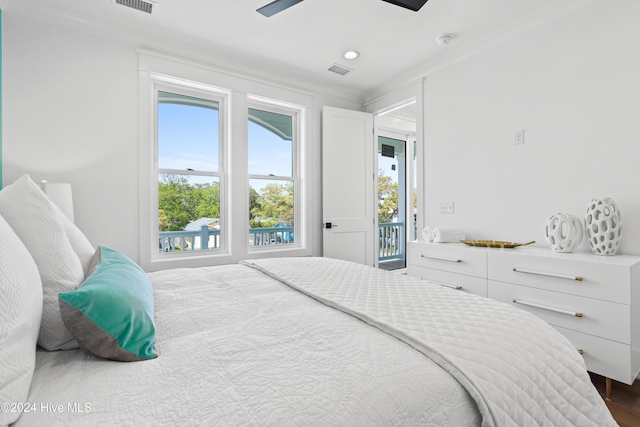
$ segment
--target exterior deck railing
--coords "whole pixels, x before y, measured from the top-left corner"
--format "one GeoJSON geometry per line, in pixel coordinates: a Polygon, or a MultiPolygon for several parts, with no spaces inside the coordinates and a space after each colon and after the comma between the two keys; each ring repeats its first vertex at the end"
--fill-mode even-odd
{"type": "MultiPolygon", "coordinates": [[[[159,233],[159,252],[170,252],[190,250],[215,249],[220,247],[220,231],[216,229],[209,229],[208,225],[203,225],[199,231],[172,231],[159,233]]],[[[378,223],[379,236],[379,260],[402,259],[405,255],[405,224],[400,222],[394,223],[378,223]]],[[[274,227],[270,228],[249,228],[249,244],[253,246],[276,245],[292,243],[294,239],[294,227],[274,227]]],[[[416,231],[414,222],[414,236],[416,231]]]]}
{"type": "Polygon", "coordinates": [[[251,246],[270,245],[274,245],[292,243],[294,239],[294,227],[274,227],[272,228],[249,228],[249,242],[251,246]]]}
{"type": "MultiPolygon", "coordinates": [[[[177,231],[159,232],[159,252],[166,252],[185,251],[208,249],[215,249],[220,247],[220,230],[216,229],[209,229],[208,225],[203,225],[199,231],[177,231]]],[[[281,244],[292,243],[294,238],[294,227],[273,227],[271,228],[249,228],[249,241],[251,246],[276,245],[281,244]]]]}
{"type": "Polygon", "coordinates": [[[401,222],[396,222],[392,223],[378,223],[379,251],[379,260],[401,259],[404,258],[405,248],[405,224],[401,222]]]}

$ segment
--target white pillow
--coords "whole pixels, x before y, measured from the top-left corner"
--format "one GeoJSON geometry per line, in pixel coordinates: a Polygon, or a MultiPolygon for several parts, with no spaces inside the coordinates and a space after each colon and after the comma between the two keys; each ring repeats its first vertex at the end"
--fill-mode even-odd
{"type": "Polygon", "coordinates": [[[58,300],[58,293],[77,289],[84,278],[83,268],[67,237],[64,226],[52,203],[28,175],[23,175],[20,179],[0,191],[0,213],[10,225],[31,254],[38,268],[42,282],[43,292],[43,309],[38,344],[48,350],[60,350],[77,348],[78,344],[64,325],[59,311],[58,300]]]}
{"type": "Polygon", "coordinates": [[[88,277],[88,272],[89,264],[96,251],[84,234],[62,211],[58,206],[52,203],[54,210],[56,210],[64,227],[67,238],[68,238],[72,248],[80,260],[83,270],[84,278],[88,277]]]}
{"type": "MultiPolygon", "coordinates": [[[[23,244],[7,222],[0,215],[0,403],[26,403],[35,365],[36,347],[42,312],[42,285],[36,264],[23,244]]],[[[21,413],[0,410],[0,425],[4,426],[17,420],[21,413]]]]}

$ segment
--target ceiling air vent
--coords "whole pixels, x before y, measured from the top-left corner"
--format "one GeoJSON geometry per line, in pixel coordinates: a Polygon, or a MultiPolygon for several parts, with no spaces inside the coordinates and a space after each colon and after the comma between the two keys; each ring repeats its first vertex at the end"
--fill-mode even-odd
{"type": "Polygon", "coordinates": [[[338,64],[334,64],[333,66],[327,70],[341,75],[344,75],[348,73],[353,70],[347,67],[338,64]]]}
{"type": "Polygon", "coordinates": [[[151,1],[147,0],[114,0],[115,3],[121,5],[129,7],[146,13],[151,14],[156,10],[157,6],[156,2],[151,1]]]}

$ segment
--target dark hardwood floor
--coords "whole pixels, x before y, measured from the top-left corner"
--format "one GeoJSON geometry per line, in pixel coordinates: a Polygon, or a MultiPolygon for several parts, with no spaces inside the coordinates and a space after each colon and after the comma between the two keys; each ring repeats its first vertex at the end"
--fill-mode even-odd
{"type": "MultiPolygon", "coordinates": [[[[640,380],[636,380],[634,384],[630,386],[616,381],[612,381],[612,392],[611,401],[605,401],[614,418],[621,427],[636,427],[640,426],[640,380]]],[[[605,378],[595,374],[591,374],[592,381],[604,399],[605,393],[605,378]]]]}

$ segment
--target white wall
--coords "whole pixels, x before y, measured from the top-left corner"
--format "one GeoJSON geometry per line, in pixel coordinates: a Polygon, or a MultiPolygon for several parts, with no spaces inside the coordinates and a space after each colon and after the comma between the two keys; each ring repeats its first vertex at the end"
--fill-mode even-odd
{"type": "MultiPolygon", "coordinates": [[[[545,219],[556,212],[572,213],[582,218],[592,197],[610,196],[616,200],[622,212],[624,237],[619,252],[640,255],[640,90],[640,26],[640,2],[632,0],[600,0],[511,40],[428,76],[425,83],[425,224],[464,228],[469,239],[487,239],[523,242],[534,240],[545,247],[542,230],[545,219]],[[439,213],[439,201],[455,201],[455,214],[449,215],[439,213]],[[517,129],[525,129],[525,144],[513,146],[513,132],[517,129]]],[[[591,251],[584,240],[578,251],[591,251]]]]}
{"type": "MultiPolygon", "coordinates": [[[[24,173],[29,173],[34,180],[65,181],[73,184],[76,223],[94,245],[106,245],[125,253],[134,260],[139,261],[138,205],[138,173],[139,164],[138,141],[138,40],[100,35],[70,28],[70,24],[61,25],[4,12],[3,18],[3,184],[8,185],[24,173]]],[[[310,124],[312,131],[309,154],[312,185],[312,224],[321,224],[320,114],[322,105],[330,105],[343,108],[360,109],[362,105],[357,101],[321,93],[316,90],[313,94],[313,110],[310,124]]],[[[321,255],[321,228],[313,229],[312,247],[314,255],[321,255]]]]}
{"type": "MultiPolygon", "coordinates": [[[[425,82],[424,132],[425,136],[424,224],[462,227],[469,237],[519,241],[536,240],[544,246],[541,230],[547,216],[559,211],[582,215],[591,197],[612,196],[622,208],[625,235],[620,252],[640,255],[640,199],[637,195],[640,172],[636,166],[640,157],[638,121],[640,110],[640,57],[636,54],[640,41],[640,2],[633,0],[600,0],[468,59],[429,75],[425,82]],[[439,201],[455,200],[456,214],[439,214],[439,201]],[[525,129],[525,145],[512,145],[514,129],[525,129]]],[[[77,223],[93,243],[111,246],[138,260],[138,70],[137,41],[121,37],[105,37],[3,11],[3,176],[5,186],[26,172],[36,180],[65,181],[73,183],[77,223]]],[[[314,224],[321,224],[320,106],[360,109],[359,102],[314,90],[311,146],[314,224]]],[[[313,237],[314,254],[321,254],[321,230],[319,226],[313,237]]],[[[585,241],[579,250],[589,251],[585,241]]]]}

